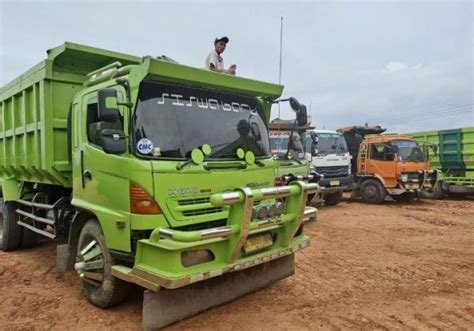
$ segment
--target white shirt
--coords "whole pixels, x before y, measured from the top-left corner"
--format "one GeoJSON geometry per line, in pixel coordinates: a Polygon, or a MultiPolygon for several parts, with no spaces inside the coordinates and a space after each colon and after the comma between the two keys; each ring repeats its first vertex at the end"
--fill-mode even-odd
{"type": "Polygon", "coordinates": [[[213,49],[207,57],[205,66],[207,70],[208,69],[210,68],[210,64],[213,64],[215,68],[222,70],[224,70],[224,62],[222,57],[214,50],[213,49]]]}

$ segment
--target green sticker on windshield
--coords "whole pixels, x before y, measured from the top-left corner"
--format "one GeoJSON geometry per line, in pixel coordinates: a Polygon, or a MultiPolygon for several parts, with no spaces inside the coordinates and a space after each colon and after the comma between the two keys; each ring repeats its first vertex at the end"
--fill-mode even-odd
{"type": "Polygon", "coordinates": [[[204,160],[204,155],[202,151],[196,148],[197,149],[193,149],[191,154],[191,158],[194,163],[200,165],[198,164],[202,164],[204,160]]]}
{"type": "Polygon", "coordinates": [[[236,152],[238,157],[241,159],[244,159],[245,155],[245,151],[241,148],[238,148],[236,152]]]}
{"type": "Polygon", "coordinates": [[[253,152],[249,151],[248,150],[245,154],[245,160],[247,163],[247,164],[251,165],[255,163],[255,156],[253,152]]]}
{"type": "Polygon", "coordinates": [[[201,149],[205,156],[206,155],[210,155],[211,153],[211,146],[208,144],[203,144],[201,148],[201,149]]]}

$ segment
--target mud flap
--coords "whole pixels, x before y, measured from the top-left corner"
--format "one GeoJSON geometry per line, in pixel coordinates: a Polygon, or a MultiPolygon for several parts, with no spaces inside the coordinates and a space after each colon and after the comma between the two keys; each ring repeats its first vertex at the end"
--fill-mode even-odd
{"type": "Polygon", "coordinates": [[[294,253],[275,260],[253,267],[240,271],[227,273],[220,277],[213,278],[178,289],[168,290],[161,290],[157,292],[146,290],[144,294],[142,317],[142,325],[144,330],[155,330],[184,319],[211,308],[231,301],[239,297],[265,287],[269,285],[294,274],[294,253]]]}

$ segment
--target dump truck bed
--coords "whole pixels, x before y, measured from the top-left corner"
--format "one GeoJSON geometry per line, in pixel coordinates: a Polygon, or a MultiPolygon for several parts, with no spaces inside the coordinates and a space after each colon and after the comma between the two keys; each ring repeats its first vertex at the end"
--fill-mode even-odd
{"type": "Polygon", "coordinates": [[[462,185],[474,186],[474,127],[466,127],[466,128],[410,133],[418,142],[435,144],[439,146],[437,155],[430,159],[431,167],[442,170],[442,179],[462,185]]]}
{"type": "Polygon", "coordinates": [[[68,187],[72,186],[71,177],[71,169],[68,159],[68,152],[67,119],[73,98],[76,93],[84,88],[83,83],[87,78],[86,74],[118,60],[123,64],[139,63],[140,58],[118,53],[71,43],[66,43],[61,46],[50,50],[46,59],[0,89],[0,178],[15,177],[17,180],[61,185],[68,187]]]}

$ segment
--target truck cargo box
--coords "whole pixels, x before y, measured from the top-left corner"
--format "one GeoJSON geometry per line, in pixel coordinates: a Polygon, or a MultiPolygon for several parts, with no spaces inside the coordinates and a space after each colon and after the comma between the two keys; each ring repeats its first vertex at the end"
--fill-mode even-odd
{"type": "Polygon", "coordinates": [[[4,180],[13,177],[17,180],[61,185],[68,187],[72,186],[68,147],[67,120],[74,95],[84,88],[83,84],[87,79],[87,74],[112,63],[118,61],[123,65],[139,63],[141,58],[67,42],[49,51],[46,59],[0,89],[0,178],[4,180]]]}
{"type": "Polygon", "coordinates": [[[410,133],[417,141],[431,143],[439,145],[438,155],[434,157],[430,160],[433,168],[436,168],[446,170],[450,169],[455,170],[469,170],[474,171],[474,127],[469,127],[467,128],[424,132],[410,133]]]}

